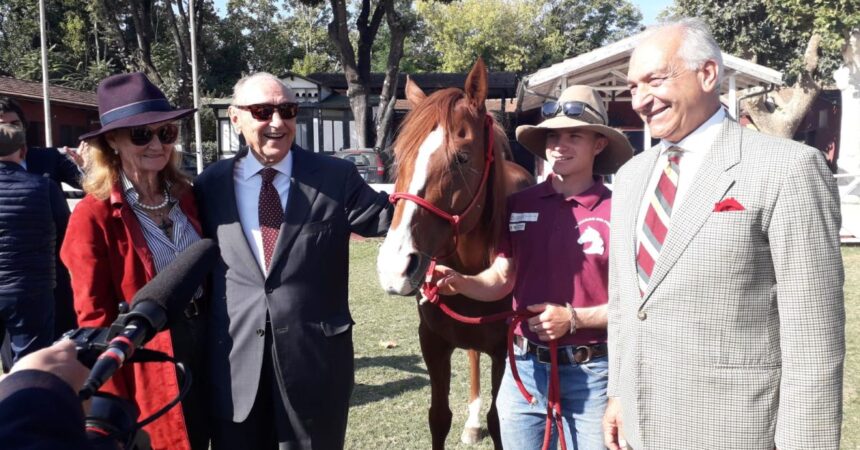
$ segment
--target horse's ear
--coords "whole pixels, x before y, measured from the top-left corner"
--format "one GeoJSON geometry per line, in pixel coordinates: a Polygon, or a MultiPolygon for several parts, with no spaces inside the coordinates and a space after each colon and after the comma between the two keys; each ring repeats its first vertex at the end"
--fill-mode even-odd
{"type": "Polygon", "coordinates": [[[482,58],[479,57],[468,75],[464,89],[472,105],[479,110],[484,110],[488,89],[488,77],[487,70],[482,58]]]}
{"type": "Polygon", "coordinates": [[[426,97],[426,95],[420,87],[407,75],[405,90],[405,95],[411,107],[414,108],[418,106],[426,97]]]}

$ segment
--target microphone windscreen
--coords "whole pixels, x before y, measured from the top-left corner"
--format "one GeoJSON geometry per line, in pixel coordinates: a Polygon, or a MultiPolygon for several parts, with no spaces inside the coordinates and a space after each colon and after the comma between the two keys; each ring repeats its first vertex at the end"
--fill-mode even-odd
{"type": "Polygon", "coordinates": [[[137,292],[132,299],[132,310],[139,302],[153,302],[167,310],[169,317],[173,317],[184,309],[219,259],[218,246],[210,239],[202,239],[188,247],[137,292]]]}

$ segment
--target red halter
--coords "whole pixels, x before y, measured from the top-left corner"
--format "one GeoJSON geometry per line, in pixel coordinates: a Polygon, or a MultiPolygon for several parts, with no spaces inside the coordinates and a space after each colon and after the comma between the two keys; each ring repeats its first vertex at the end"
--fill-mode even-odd
{"type": "Polygon", "coordinates": [[[491,166],[494,160],[494,144],[493,121],[491,115],[485,115],[485,121],[487,144],[484,167],[481,180],[473,198],[464,210],[459,214],[451,214],[437,207],[420,196],[404,192],[397,192],[390,194],[389,200],[392,204],[396,204],[401,199],[411,201],[442,219],[451,224],[454,241],[453,249],[448,253],[442,256],[431,258],[431,273],[437,259],[443,259],[455,253],[457,248],[457,244],[461,219],[469,213],[477,203],[482,193],[489,176],[491,166]]]}

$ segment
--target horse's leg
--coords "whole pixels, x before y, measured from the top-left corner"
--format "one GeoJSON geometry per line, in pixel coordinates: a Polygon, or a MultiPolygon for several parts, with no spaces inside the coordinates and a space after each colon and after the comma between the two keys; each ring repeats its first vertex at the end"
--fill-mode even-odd
{"type": "Polygon", "coordinates": [[[433,450],[443,450],[445,446],[445,441],[452,422],[452,413],[449,406],[449,400],[451,369],[451,358],[454,348],[428,327],[422,319],[419,328],[419,338],[422,354],[430,377],[431,391],[431,404],[428,417],[431,434],[433,450]]]}
{"type": "Polygon", "coordinates": [[[468,411],[469,409],[469,415],[464,427],[461,437],[461,442],[468,444],[476,444],[480,439],[480,420],[479,415],[481,407],[480,386],[480,353],[476,350],[468,350],[470,366],[470,390],[468,411]]]}
{"type": "Polygon", "coordinates": [[[506,356],[504,352],[500,354],[491,355],[491,367],[492,399],[491,406],[487,415],[488,431],[493,441],[495,450],[502,450],[502,444],[500,434],[500,428],[496,400],[505,370],[506,362],[506,356]]]}

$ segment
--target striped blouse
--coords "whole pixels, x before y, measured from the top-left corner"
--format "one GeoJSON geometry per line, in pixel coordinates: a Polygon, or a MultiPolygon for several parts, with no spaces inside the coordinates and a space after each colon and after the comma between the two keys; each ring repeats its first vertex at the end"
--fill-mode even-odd
{"type": "MultiPolygon", "coordinates": [[[[172,239],[149,216],[146,210],[139,206],[139,196],[131,182],[126,175],[122,172],[121,181],[125,200],[132,208],[140,224],[148,247],[153,257],[157,274],[174,260],[177,255],[195,242],[201,239],[192,225],[175,200],[170,198],[171,207],[167,217],[172,223],[172,239]]],[[[203,292],[198,290],[196,298],[203,292]]]]}

